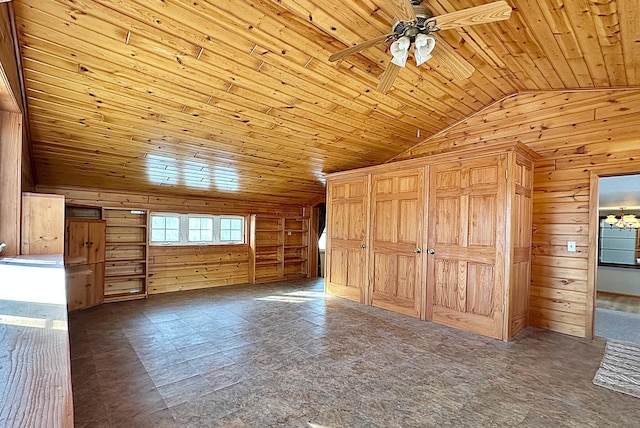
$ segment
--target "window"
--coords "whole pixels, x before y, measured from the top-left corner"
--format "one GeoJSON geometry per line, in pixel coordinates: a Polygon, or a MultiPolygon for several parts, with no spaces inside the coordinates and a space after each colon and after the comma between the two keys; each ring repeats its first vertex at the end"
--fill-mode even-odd
{"type": "Polygon", "coordinates": [[[152,216],[152,223],[151,242],[180,242],[179,229],[179,223],[180,219],[179,216],[152,216]]]}
{"type": "Polygon", "coordinates": [[[245,218],[238,216],[222,216],[186,214],[151,213],[151,233],[150,244],[155,245],[202,245],[241,244],[245,243],[244,235],[245,225],[245,218]]]}
{"type": "Polygon", "coordinates": [[[599,245],[599,265],[617,267],[640,268],[640,229],[630,228],[622,228],[609,224],[605,223],[605,217],[601,217],[600,222],[599,245]]]}
{"type": "Polygon", "coordinates": [[[221,224],[220,229],[220,241],[224,242],[233,241],[241,241],[243,234],[243,219],[228,217],[230,218],[221,218],[220,221],[221,224]]]}

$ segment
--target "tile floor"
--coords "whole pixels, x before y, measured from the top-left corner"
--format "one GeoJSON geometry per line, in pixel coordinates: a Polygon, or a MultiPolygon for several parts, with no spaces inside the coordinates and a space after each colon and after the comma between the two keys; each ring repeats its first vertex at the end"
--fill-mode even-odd
{"type": "Polygon", "coordinates": [[[593,385],[592,380],[603,354],[604,340],[586,341],[529,327],[509,344],[322,294],[322,278],[257,286],[236,286],[152,296],[149,300],[108,304],[70,315],[70,325],[73,385],[76,426],[83,427],[359,427],[570,426],[574,427],[637,426],[640,419],[640,400],[593,385]]]}

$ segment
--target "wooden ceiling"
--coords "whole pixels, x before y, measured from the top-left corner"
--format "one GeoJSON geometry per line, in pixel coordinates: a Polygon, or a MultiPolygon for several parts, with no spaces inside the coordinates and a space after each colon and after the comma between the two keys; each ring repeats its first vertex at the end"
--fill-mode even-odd
{"type": "MultiPolygon", "coordinates": [[[[386,96],[374,91],[389,55],[385,43],[336,63],[327,62],[330,55],[350,45],[390,32],[393,10],[386,0],[272,0],[13,0],[27,92],[31,134],[38,184],[65,185],[277,202],[306,203],[322,197],[324,190],[322,174],[385,162],[442,129],[513,93],[555,89],[629,87],[639,85],[640,19],[636,1],[554,0],[535,1],[507,0],[513,9],[510,20],[437,33],[440,49],[445,42],[477,69],[469,80],[454,79],[446,69],[408,64],[386,96]]],[[[436,15],[486,3],[482,0],[442,1],[426,1],[436,15]]]]}

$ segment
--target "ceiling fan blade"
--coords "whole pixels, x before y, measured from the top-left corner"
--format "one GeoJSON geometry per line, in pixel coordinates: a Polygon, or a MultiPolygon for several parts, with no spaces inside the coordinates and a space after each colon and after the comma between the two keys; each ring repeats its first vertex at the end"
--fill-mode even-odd
{"type": "Polygon", "coordinates": [[[377,91],[386,94],[393,84],[396,78],[401,67],[389,62],[385,71],[381,74],[379,83],[377,87],[377,91]]]}
{"type": "Polygon", "coordinates": [[[388,37],[392,36],[396,33],[392,33],[383,35],[358,44],[345,49],[335,53],[330,56],[328,60],[332,62],[343,58],[349,55],[359,52],[364,49],[386,41],[388,37]]]}
{"type": "Polygon", "coordinates": [[[475,68],[459,54],[448,44],[438,39],[435,49],[432,52],[432,58],[426,63],[429,64],[436,65],[447,70],[457,79],[465,79],[470,77],[475,70],[475,68]]]}
{"type": "Polygon", "coordinates": [[[401,21],[413,21],[417,19],[416,14],[410,0],[387,0],[387,4],[392,11],[395,19],[401,21]]]}
{"type": "Polygon", "coordinates": [[[444,30],[479,24],[489,23],[509,19],[512,9],[506,2],[501,0],[495,2],[450,13],[443,14],[436,17],[436,24],[440,30],[444,30]]]}

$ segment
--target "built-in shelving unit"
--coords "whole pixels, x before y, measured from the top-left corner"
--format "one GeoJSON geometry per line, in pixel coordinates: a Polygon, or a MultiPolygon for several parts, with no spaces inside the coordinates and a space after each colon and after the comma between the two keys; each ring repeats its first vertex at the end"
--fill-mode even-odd
{"type": "Polygon", "coordinates": [[[285,218],[284,243],[284,275],[286,279],[308,277],[309,230],[309,218],[302,217],[296,218],[285,218]]]}
{"type": "Polygon", "coordinates": [[[285,279],[307,277],[308,271],[309,218],[304,217],[296,218],[274,217],[251,215],[251,235],[250,244],[252,260],[250,274],[251,283],[257,283],[277,281],[285,279]]]}
{"type": "Polygon", "coordinates": [[[277,217],[266,217],[251,215],[251,235],[250,244],[252,259],[252,267],[250,270],[250,279],[252,283],[258,283],[276,281],[283,279],[284,269],[284,253],[283,249],[284,241],[283,237],[284,225],[284,219],[277,217]]]}
{"type": "Polygon", "coordinates": [[[147,296],[148,262],[148,210],[135,210],[119,208],[103,208],[102,218],[106,221],[105,293],[105,301],[114,301],[138,298],[143,298],[147,296]]]}

